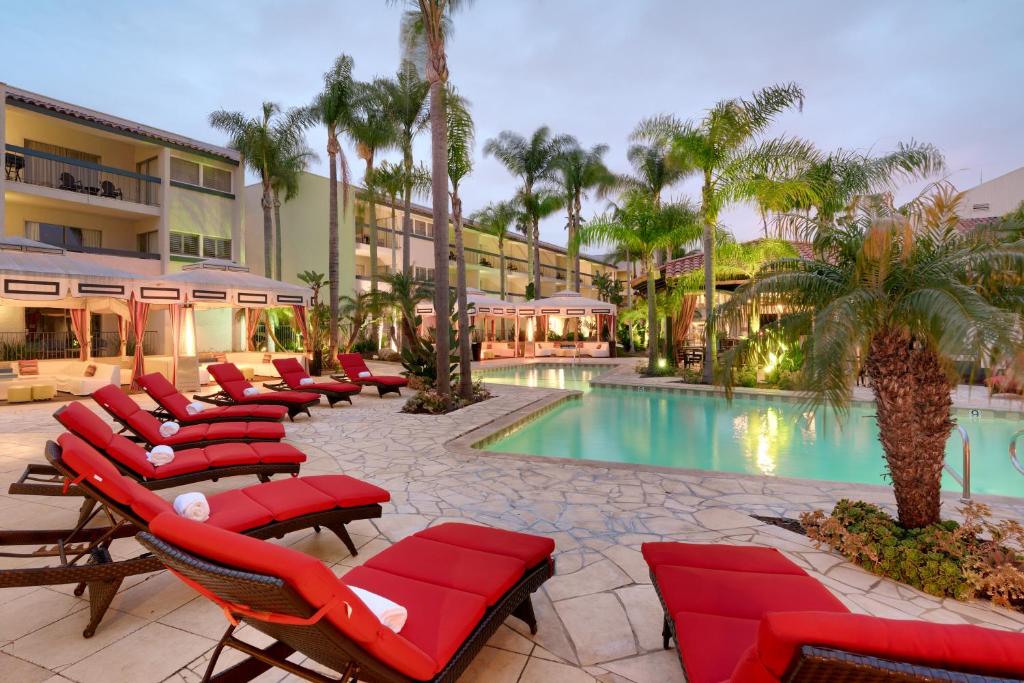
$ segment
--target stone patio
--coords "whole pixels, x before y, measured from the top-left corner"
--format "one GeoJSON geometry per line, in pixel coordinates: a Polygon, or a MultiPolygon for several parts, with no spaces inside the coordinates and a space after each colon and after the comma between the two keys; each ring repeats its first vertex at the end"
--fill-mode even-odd
{"type": "MultiPolygon", "coordinates": [[[[653,470],[584,464],[566,460],[499,455],[470,449],[456,439],[472,431],[496,428],[513,413],[534,411],[565,392],[493,384],[495,398],[445,417],[401,415],[402,399],[365,393],[350,407],[315,409],[313,419],[288,424],[288,440],[310,455],[303,473],[344,472],[387,488],[393,495],[381,519],[349,525],[360,552],[354,559],[331,534],[294,533],[280,541],[318,557],[340,574],[414,531],[445,520],[464,520],[551,536],[557,543],[557,574],[534,597],[540,632],[532,638],[524,625],[511,617],[476,659],[461,681],[649,683],[684,680],[675,651],[661,650],[661,611],[638,548],[644,541],[671,540],[769,546],[779,548],[830,589],[854,612],[948,623],[973,623],[1024,632],[1024,615],[976,603],[938,599],[869,574],[798,535],[754,520],[749,514],[792,516],[807,509],[828,508],[840,497],[856,497],[892,505],[887,488],[680,470],[653,470]]],[[[196,682],[225,623],[221,611],[165,572],[128,579],[93,639],[81,638],[88,602],[72,595],[71,586],[3,590],[4,617],[0,622],[0,681],[196,682]]],[[[59,434],[52,404],[0,407],[0,481],[13,481],[28,462],[41,462],[43,443],[59,434]]],[[[6,529],[67,526],[75,517],[76,500],[0,496],[0,522],[6,529]]],[[[999,513],[1021,517],[1024,501],[995,500],[999,513]]],[[[208,493],[239,486],[238,479],[193,487],[208,493]]],[[[133,540],[116,541],[115,554],[128,557],[139,550],[133,540]]],[[[0,567],[30,566],[38,562],[0,558],[0,567]]],[[[252,628],[238,632],[260,645],[265,641],[252,628]]],[[[298,680],[272,671],[260,681],[298,680]]]]}

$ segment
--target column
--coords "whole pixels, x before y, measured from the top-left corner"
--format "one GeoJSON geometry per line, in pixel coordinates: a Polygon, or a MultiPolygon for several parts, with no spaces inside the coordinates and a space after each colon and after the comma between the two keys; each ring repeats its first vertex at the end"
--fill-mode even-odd
{"type": "Polygon", "coordinates": [[[237,263],[243,263],[243,248],[244,238],[243,234],[245,175],[244,165],[241,158],[239,164],[232,172],[232,192],[235,198],[232,213],[231,238],[231,259],[237,263]]]}
{"type": "Polygon", "coordinates": [[[6,87],[4,83],[0,82],[0,167],[5,170],[0,176],[0,235],[7,234],[5,219],[6,187],[6,159],[5,154],[6,142],[6,131],[5,127],[6,111],[6,87]]]}
{"type": "Polygon", "coordinates": [[[170,199],[170,149],[166,147],[161,147],[158,157],[159,178],[161,178],[160,193],[160,215],[158,221],[158,247],[161,265],[161,273],[165,274],[169,273],[170,253],[170,227],[169,223],[170,199]]]}

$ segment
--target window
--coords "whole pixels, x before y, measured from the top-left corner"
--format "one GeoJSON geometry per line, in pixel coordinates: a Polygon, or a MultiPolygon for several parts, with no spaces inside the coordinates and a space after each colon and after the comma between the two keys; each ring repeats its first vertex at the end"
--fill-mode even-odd
{"type": "Polygon", "coordinates": [[[85,249],[97,249],[102,247],[102,232],[99,230],[30,221],[26,221],[25,226],[26,238],[55,246],[78,251],[85,249]]]}
{"type": "Polygon", "coordinates": [[[220,238],[203,236],[203,256],[206,258],[231,259],[231,238],[220,238]]]}
{"type": "Polygon", "coordinates": [[[989,203],[977,203],[972,205],[972,209],[975,211],[987,211],[991,208],[989,203]]]}
{"type": "Polygon", "coordinates": [[[230,171],[203,165],[203,187],[221,192],[230,193],[232,189],[232,175],[230,171]]]}
{"type": "Polygon", "coordinates": [[[142,233],[137,235],[137,251],[144,253],[150,253],[155,254],[159,253],[158,231],[149,231],[151,232],[142,233]]]}
{"type": "Polygon", "coordinates": [[[434,268],[428,268],[416,266],[414,268],[414,280],[425,282],[430,282],[434,280],[434,275],[435,273],[434,268]]]}
{"type": "Polygon", "coordinates": [[[420,236],[429,237],[433,237],[433,228],[432,224],[420,219],[413,219],[413,233],[420,236]]]}
{"type": "Polygon", "coordinates": [[[171,180],[198,186],[200,185],[200,164],[176,157],[171,157],[171,162],[170,166],[171,174],[171,180]]]}
{"type": "Polygon", "coordinates": [[[66,158],[98,164],[101,162],[101,156],[73,149],[27,139],[26,138],[25,143],[26,148],[66,158]]]}
{"type": "Polygon", "coordinates": [[[192,234],[176,232],[170,232],[170,253],[174,255],[196,257],[200,257],[200,236],[196,234],[192,234]]]}

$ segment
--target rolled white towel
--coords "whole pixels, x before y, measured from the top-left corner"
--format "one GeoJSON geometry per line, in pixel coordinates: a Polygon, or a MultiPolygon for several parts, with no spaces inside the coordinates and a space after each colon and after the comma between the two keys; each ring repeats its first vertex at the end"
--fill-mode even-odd
{"type": "Polygon", "coordinates": [[[176,497],[173,503],[174,510],[178,515],[194,521],[203,522],[209,519],[210,513],[210,506],[204,494],[197,492],[187,492],[176,497]]]}
{"type": "Polygon", "coordinates": [[[160,424],[159,431],[160,435],[166,438],[172,437],[180,431],[180,425],[174,421],[168,421],[160,424]]]}
{"type": "Polygon", "coordinates": [[[157,467],[165,465],[170,463],[174,460],[175,454],[172,448],[166,445],[157,445],[146,454],[146,459],[153,465],[157,467]]]}
{"type": "Polygon", "coordinates": [[[357,587],[349,586],[352,591],[378,619],[384,625],[396,633],[400,632],[406,622],[408,615],[406,608],[384,597],[357,587]]]}
{"type": "Polygon", "coordinates": [[[248,387],[243,390],[243,396],[255,396],[259,394],[259,390],[254,387],[248,387]]]}
{"type": "Polygon", "coordinates": [[[370,378],[372,374],[368,371],[362,371],[358,373],[358,378],[370,378]]]}
{"type": "Polygon", "coordinates": [[[187,414],[192,415],[196,415],[202,412],[207,406],[203,403],[198,401],[194,401],[186,404],[186,410],[187,414]]]}
{"type": "Polygon", "coordinates": [[[304,377],[299,380],[299,386],[309,386],[315,384],[315,380],[311,377],[304,377]]]}

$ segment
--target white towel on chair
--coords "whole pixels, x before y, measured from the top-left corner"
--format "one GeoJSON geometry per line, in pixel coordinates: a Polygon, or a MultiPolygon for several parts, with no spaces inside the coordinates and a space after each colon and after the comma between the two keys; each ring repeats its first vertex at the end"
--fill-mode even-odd
{"type": "Polygon", "coordinates": [[[175,454],[171,447],[164,445],[158,445],[146,454],[146,460],[156,467],[162,466],[170,463],[174,460],[175,454]]]}
{"type": "Polygon", "coordinates": [[[204,494],[197,492],[187,492],[176,497],[173,503],[173,508],[178,515],[194,521],[203,522],[209,519],[210,513],[210,506],[204,494]]]}
{"type": "Polygon", "coordinates": [[[315,384],[314,378],[310,377],[304,377],[299,380],[299,386],[309,386],[315,384]]]}
{"type": "Polygon", "coordinates": [[[255,387],[248,387],[243,390],[243,396],[255,396],[259,394],[259,390],[255,387]]]}
{"type": "Polygon", "coordinates": [[[372,374],[368,371],[362,371],[358,373],[358,378],[370,378],[372,374]]]}
{"type": "Polygon", "coordinates": [[[196,415],[202,412],[206,407],[204,403],[198,401],[194,401],[186,404],[186,411],[188,415],[196,415]]]}
{"type": "Polygon", "coordinates": [[[174,421],[168,421],[161,424],[159,428],[159,432],[162,437],[167,438],[174,436],[180,429],[180,425],[174,421]]]}
{"type": "Polygon", "coordinates": [[[382,596],[354,586],[349,586],[350,589],[378,619],[382,624],[396,633],[400,632],[406,622],[408,613],[406,608],[382,596]]]}

